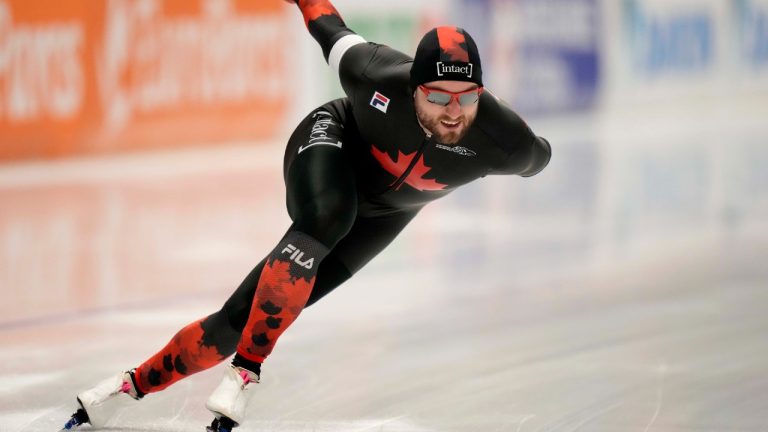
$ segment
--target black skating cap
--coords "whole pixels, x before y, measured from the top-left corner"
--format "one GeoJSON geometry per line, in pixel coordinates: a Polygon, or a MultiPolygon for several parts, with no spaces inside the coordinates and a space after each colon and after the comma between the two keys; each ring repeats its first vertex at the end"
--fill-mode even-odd
{"type": "Polygon", "coordinates": [[[424,35],[418,46],[412,66],[410,76],[410,84],[414,90],[418,85],[428,82],[442,80],[463,81],[472,82],[482,86],[482,72],[480,58],[476,44],[470,35],[462,28],[450,26],[442,26],[433,29],[424,35]]]}

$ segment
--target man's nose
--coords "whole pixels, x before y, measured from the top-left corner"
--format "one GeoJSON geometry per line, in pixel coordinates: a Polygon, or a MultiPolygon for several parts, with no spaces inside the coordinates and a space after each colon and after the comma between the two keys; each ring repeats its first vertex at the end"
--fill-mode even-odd
{"type": "Polygon", "coordinates": [[[452,118],[458,118],[461,114],[461,108],[459,103],[457,99],[453,98],[447,106],[447,114],[452,118]]]}

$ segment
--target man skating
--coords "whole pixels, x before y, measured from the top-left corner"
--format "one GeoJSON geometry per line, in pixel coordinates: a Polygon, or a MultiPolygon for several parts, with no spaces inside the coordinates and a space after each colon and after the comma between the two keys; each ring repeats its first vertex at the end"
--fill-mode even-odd
{"type": "Polygon", "coordinates": [[[135,369],[121,373],[78,395],[79,409],[64,428],[69,431],[84,423],[101,424],[98,406],[115,395],[126,394],[136,399],[161,390],[194,373],[212,367],[235,354],[220,384],[205,404],[216,417],[208,430],[225,432],[245,421],[247,404],[260,378],[261,366],[282,334],[304,309],[344,282],[382,251],[425,205],[474,180],[490,174],[534,175],[543,169],[551,158],[548,141],[535,136],[519,116],[483,88],[481,61],[474,40],[461,28],[445,26],[431,30],[422,38],[414,58],[383,45],[368,43],[348,28],[329,0],[298,0],[308,31],[317,40],[329,65],[338,73],[346,97],[323,104],[302,120],[288,141],[284,161],[287,205],[292,224],[280,242],[246,278],[220,310],[181,329],[166,346],[135,369]]]}

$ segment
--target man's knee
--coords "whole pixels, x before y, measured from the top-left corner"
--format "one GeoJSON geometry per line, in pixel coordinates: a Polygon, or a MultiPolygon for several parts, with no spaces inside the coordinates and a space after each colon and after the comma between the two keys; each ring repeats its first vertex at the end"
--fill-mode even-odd
{"type": "Polygon", "coordinates": [[[295,215],[293,229],[304,233],[318,240],[330,249],[349,232],[355,220],[356,215],[357,203],[346,194],[334,192],[327,192],[314,197],[301,205],[295,215]]]}

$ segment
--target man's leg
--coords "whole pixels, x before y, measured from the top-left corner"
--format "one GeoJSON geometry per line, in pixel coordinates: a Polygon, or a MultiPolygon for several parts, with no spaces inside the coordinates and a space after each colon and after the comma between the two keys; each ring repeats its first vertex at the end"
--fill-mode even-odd
{"type": "MultiPolygon", "coordinates": [[[[165,347],[137,368],[136,375],[140,392],[147,393],[159,391],[189,375],[216,365],[233,354],[250,315],[251,308],[255,303],[255,293],[266,259],[264,259],[246,277],[219,311],[188,325],[178,332],[165,347]]],[[[416,210],[377,217],[358,217],[349,232],[319,265],[316,281],[307,301],[305,307],[313,304],[347,280],[387,246],[416,215],[416,210]]]]}
{"type": "MultiPolygon", "coordinates": [[[[276,340],[286,328],[310,302],[315,302],[352,275],[349,268],[355,271],[362,267],[388,244],[415,215],[417,211],[410,211],[377,218],[357,218],[349,232],[333,246],[333,250],[320,264],[317,278],[325,283],[314,286],[309,282],[290,276],[290,263],[282,264],[275,258],[273,266],[266,265],[259,279],[248,320],[231,367],[225,371],[224,379],[205,404],[216,416],[209,431],[230,431],[233,426],[241,423],[244,419],[248,401],[253,391],[252,381],[258,382],[259,376],[248,371],[260,371],[263,360],[270,354],[276,340]],[[242,354],[244,345],[248,355],[242,354]],[[282,312],[287,309],[289,313],[283,316],[282,312]],[[270,278],[269,273],[277,274],[270,278]],[[249,333],[248,328],[254,329],[249,333]]],[[[284,251],[283,245],[287,243],[285,238],[272,254],[284,251]]]]}
{"type": "Polygon", "coordinates": [[[231,355],[240,336],[240,332],[232,328],[227,320],[227,316],[220,311],[199,320],[194,321],[183,328],[169,341],[167,345],[135,369],[134,374],[137,389],[140,395],[157,392],[188,376],[214,366],[227,358],[231,355]]]}
{"type": "MultiPolygon", "coordinates": [[[[354,174],[345,150],[341,148],[343,129],[330,110],[339,115],[343,106],[329,106],[316,111],[301,123],[289,141],[286,167],[289,211],[294,223],[278,245],[267,258],[251,272],[244,282],[247,290],[255,290],[246,314],[231,311],[231,301],[218,312],[196,321],[181,329],[165,347],[133,371],[110,378],[80,395],[80,402],[86,410],[119,393],[126,393],[138,399],[147,393],[159,391],[187,376],[215,365],[231,355],[240,340],[241,351],[247,356],[240,359],[253,371],[258,372],[259,361],[266,357],[279,336],[302,310],[316,280],[321,262],[328,252],[350,229],[355,219],[357,194],[354,174]],[[311,141],[319,124],[328,139],[327,143],[311,141]]],[[[349,276],[330,260],[328,281],[332,284],[340,283],[349,276]],[[333,273],[341,270],[341,276],[333,273]]],[[[80,409],[67,425],[75,426],[88,421],[88,415],[80,409]]]]}
{"type": "Polygon", "coordinates": [[[205,404],[216,417],[209,430],[228,430],[243,420],[247,403],[253,390],[251,383],[258,382],[261,364],[271,352],[280,336],[295,320],[304,308],[315,284],[320,266],[330,251],[351,229],[357,214],[357,196],[356,179],[351,160],[342,144],[343,129],[336,118],[323,108],[309,116],[308,128],[300,126],[289,142],[289,150],[296,153],[287,159],[289,163],[286,177],[288,210],[294,223],[267,258],[258,280],[247,320],[237,347],[231,367],[225,370],[224,378],[205,404]],[[296,140],[305,144],[296,146],[296,140]]]}
{"type": "MultiPolygon", "coordinates": [[[[265,263],[266,258],[250,272],[219,311],[188,325],[178,332],[164,348],[141,365],[136,371],[136,378],[141,377],[143,391],[149,393],[159,391],[193,373],[219,363],[235,352],[237,343],[249,317],[251,306],[254,302],[256,287],[265,263]]],[[[349,233],[340,241],[320,264],[315,284],[305,307],[316,302],[348,279],[388,245],[415,215],[416,210],[372,218],[358,217],[349,233]]],[[[73,425],[90,421],[79,412],[73,418],[73,425]]],[[[113,379],[125,379],[122,375],[113,379]]]]}
{"type": "MultiPolygon", "coordinates": [[[[235,353],[237,345],[250,314],[258,282],[265,264],[266,258],[250,272],[220,310],[204,318],[195,321],[182,328],[164,347],[135,370],[137,386],[141,394],[158,392],[192,374],[214,366],[223,361],[235,353]]],[[[320,265],[311,297],[315,297],[314,291],[326,293],[331,291],[351,276],[346,267],[333,256],[328,256],[320,265]]]]}
{"type": "Polygon", "coordinates": [[[351,229],[357,214],[357,194],[354,174],[346,155],[341,148],[328,145],[320,145],[304,150],[293,162],[287,175],[288,207],[294,223],[277,246],[268,257],[259,279],[247,322],[237,347],[237,353],[232,363],[252,371],[260,369],[260,365],[271,352],[278,338],[302,311],[312,291],[321,264],[330,251],[351,229]]]}
{"type": "Polygon", "coordinates": [[[416,215],[420,209],[410,209],[373,217],[358,217],[349,233],[335,246],[324,262],[329,264],[320,269],[321,282],[316,285],[307,302],[307,307],[315,303],[361,269],[371,260],[388,246],[416,215]]]}

